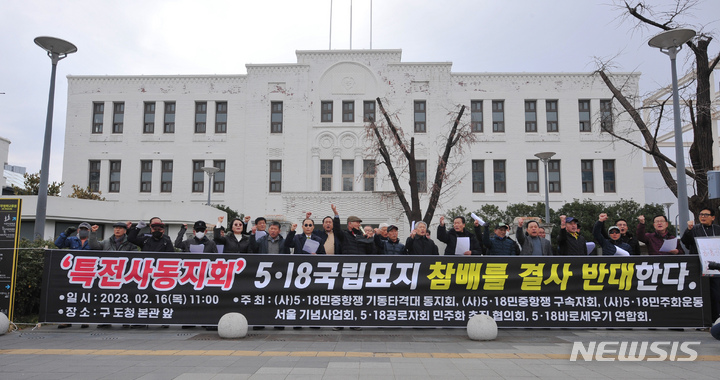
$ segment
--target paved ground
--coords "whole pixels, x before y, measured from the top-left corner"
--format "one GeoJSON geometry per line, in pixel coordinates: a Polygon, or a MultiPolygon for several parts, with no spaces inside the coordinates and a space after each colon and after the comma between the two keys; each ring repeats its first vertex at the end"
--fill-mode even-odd
{"type": "Polygon", "coordinates": [[[720,342],[712,338],[707,331],[629,330],[542,330],[502,329],[496,341],[478,342],[469,340],[462,329],[374,329],[333,331],[329,329],[277,330],[271,329],[252,331],[245,339],[221,340],[216,333],[199,328],[190,329],[150,327],[146,329],[126,329],[116,326],[109,329],[81,329],[77,326],[60,330],[51,324],[34,330],[27,329],[0,336],[0,379],[238,379],[505,379],[538,378],[561,379],[679,379],[720,379],[720,342]],[[701,342],[690,347],[698,353],[698,359],[692,362],[664,361],[621,362],[617,361],[569,361],[573,343],[593,341],[701,342]]]}

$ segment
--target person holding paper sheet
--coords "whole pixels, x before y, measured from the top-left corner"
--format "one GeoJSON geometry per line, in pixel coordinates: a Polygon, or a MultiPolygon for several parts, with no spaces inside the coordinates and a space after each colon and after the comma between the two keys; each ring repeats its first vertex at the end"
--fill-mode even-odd
{"type": "Polygon", "coordinates": [[[175,242],[175,247],[185,252],[204,253],[218,253],[217,244],[204,235],[207,228],[205,221],[199,220],[194,223],[193,232],[194,237],[183,241],[184,234],[187,228],[187,224],[183,224],[183,225],[179,232],[175,242]]]}
{"type": "Polygon", "coordinates": [[[588,251],[586,239],[579,233],[580,224],[576,218],[561,215],[560,218],[561,221],[560,230],[558,237],[558,249],[559,255],[588,255],[588,251]]]}
{"type": "Polygon", "coordinates": [[[405,246],[407,255],[439,255],[439,251],[437,245],[429,237],[426,222],[420,221],[415,224],[415,228],[411,233],[410,237],[406,241],[405,246]]]}
{"type": "Polygon", "coordinates": [[[622,241],[620,228],[616,226],[611,226],[608,230],[609,239],[606,239],[602,232],[604,229],[604,223],[608,218],[606,213],[601,213],[593,229],[593,235],[602,248],[603,255],[630,255],[632,251],[632,247],[629,244],[622,241]]]}
{"type": "Polygon", "coordinates": [[[445,255],[482,255],[482,249],[479,242],[474,234],[465,229],[465,218],[462,216],[458,216],[453,219],[453,229],[447,231],[445,227],[445,220],[442,215],[439,220],[439,225],[437,231],[438,239],[446,244],[445,255]],[[458,248],[463,247],[463,249],[458,248]]]}
{"type": "Polygon", "coordinates": [[[323,239],[313,234],[315,223],[310,219],[305,219],[302,224],[302,234],[296,234],[296,229],[297,225],[293,224],[285,240],[285,245],[287,249],[294,248],[294,254],[326,254],[323,245],[323,239]]]}
{"type": "Polygon", "coordinates": [[[663,215],[654,216],[653,221],[654,233],[646,233],[644,215],[640,215],[638,218],[638,224],[636,234],[639,241],[644,243],[647,247],[649,255],[658,255],[677,254],[683,251],[678,239],[667,231],[668,223],[667,218],[663,215]],[[677,239],[673,249],[663,250],[662,248],[666,241],[667,240],[677,239]]]}

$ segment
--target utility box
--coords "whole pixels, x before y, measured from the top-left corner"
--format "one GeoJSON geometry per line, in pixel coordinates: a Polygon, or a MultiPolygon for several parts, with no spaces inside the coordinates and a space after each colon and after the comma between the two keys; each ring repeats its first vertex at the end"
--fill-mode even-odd
{"type": "Polygon", "coordinates": [[[716,199],[720,198],[720,171],[708,171],[707,174],[708,185],[709,199],[716,199]]]}

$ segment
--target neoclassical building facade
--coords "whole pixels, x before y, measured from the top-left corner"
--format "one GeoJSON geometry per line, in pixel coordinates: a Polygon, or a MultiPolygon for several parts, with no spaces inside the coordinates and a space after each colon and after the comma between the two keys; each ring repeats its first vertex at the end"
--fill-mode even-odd
{"type": "MultiPolygon", "coordinates": [[[[297,51],[297,63],[246,65],[246,75],[145,76],[69,76],[68,103],[63,178],[66,187],[76,184],[100,191],[107,200],[137,205],[139,218],[150,217],[155,205],[171,203],[177,207],[208,202],[208,179],[202,167],[218,167],[211,195],[213,204],[223,204],[251,216],[260,216],[298,223],[308,210],[318,218],[331,214],[330,203],[337,204],[341,216],[358,215],[369,225],[384,222],[407,224],[386,172],[367,138],[366,122],[382,117],[375,101],[378,96],[408,137],[415,137],[419,172],[426,178],[420,186],[432,181],[442,143],[459,105],[466,105],[463,122],[474,131],[477,141],[455,158],[457,186],[441,199],[441,210],[461,205],[472,211],[489,202],[504,208],[507,204],[544,202],[545,184],[544,165],[533,155],[540,152],[556,152],[548,165],[551,208],[555,208],[575,198],[606,202],[628,199],[644,202],[642,159],[625,143],[617,142],[601,130],[601,124],[639,140],[627,117],[615,107],[610,93],[592,73],[453,73],[451,63],[401,62],[401,50],[332,50],[328,51],[297,51]]],[[[639,74],[614,74],[637,89],[639,74]]]]}

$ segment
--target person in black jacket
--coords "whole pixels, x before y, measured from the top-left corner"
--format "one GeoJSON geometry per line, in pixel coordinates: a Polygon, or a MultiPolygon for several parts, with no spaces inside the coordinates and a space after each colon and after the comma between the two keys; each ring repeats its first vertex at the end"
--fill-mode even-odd
{"type": "Polygon", "coordinates": [[[159,217],[152,217],[149,222],[151,234],[140,235],[140,231],[148,225],[143,221],[139,221],[136,226],[129,229],[127,235],[130,242],[140,247],[141,251],[156,252],[176,252],[171,238],[165,235],[165,225],[159,217]]]}
{"type": "Polygon", "coordinates": [[[427,226],[425,222],[421,221],[415,224],[415,228],[411,233],[410,237],[407,238],[405,245],[405,249],[408,255],[439,255],[439,251],[437,246],[432,240],[428,238],[427,231],[427,226]]]}
{"type": "Polygon", "coordinates": [[[339,215],[335,206],[331,203],[331,207],[334,213],[333,226],[334,235],[340,239],[342,254],[352,254],[356,255],[361,254],[375,254],[376,252],[375,245],[373,241],[366,242],[361,227],[362,220],[356,216],[351,216],[347,218],[347,230],[341,230],[339,215]]]}
{"type": "Polygon", "coordinates": [[[579,232],[580,225],[578,219],[571,217],[567,217],[564,215],[560,216],[561,223],[557,243],[558,241],[558,253],[565,256],[588,255],[587,248],[587,243],[584,237],[579,232]]]}
{"type": "Polygon", "coordinates": [[[304,219],[302,226],[302,234],[296,234],[297,224],[293,224],[290,231],[285,239],[285,246],[287,249],[294,248],[294,254],[325,254],[322,238],[321,238],[313,233],[314,229],[314,222],[310,219],[304,219]],[[311,240],[317,242],[319,245],[315,251],[305,250],[307,240],[311,240]]]}
{"type": "Polygon", "coordinates": [[[445,228],[444,217],[440,216],[439,224],[437,231],[437,238],[447,245],[444,254],[447,255],[452,255],[456,254],[457,238],[469,238],[469,245],[470,249],[461,253],[464,255],[482,255],[482,249],[479,242],[474,234],[465,229],[465,218],[461,216],[455,217],[453,221],[453,229],[448,232],[445,228]]]}
{"type": "Polygon", "coordinates": [[[217,245],[223,245],[223,253],[249,253],[249,239],[246,228],[247,225],[239,218],[233,219],[230,225],[230,231],[223,236],[221,235],[220,226],[225,217],[221,216],[218,219],[218,223],[214,230],[214,240],[217,245]]]}
{"type": "Polygon", "coordinates": [[[194,223],[193,232],[194,236],[189,239],[183,240],[184,235],[187,228],[187,224],[183,224],[183,226],[179,232],[175,242],[175,247],[185,252],[219,253],[215,242],[209,239],[205,234],[207,227],[205,221],[199,220],[194,223]]]}

